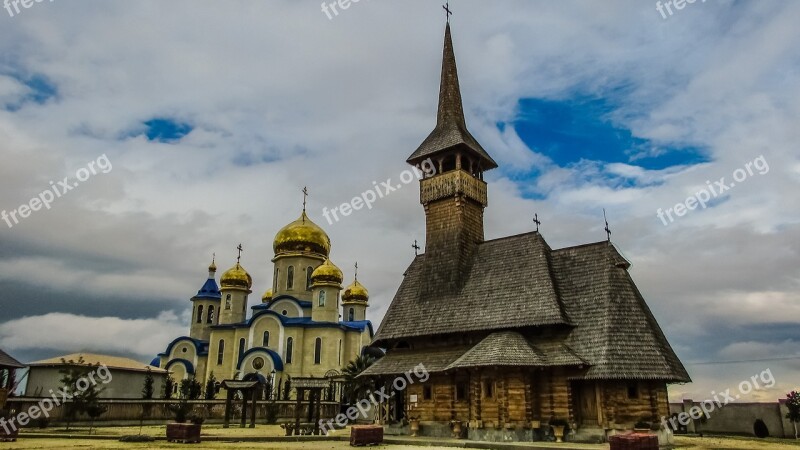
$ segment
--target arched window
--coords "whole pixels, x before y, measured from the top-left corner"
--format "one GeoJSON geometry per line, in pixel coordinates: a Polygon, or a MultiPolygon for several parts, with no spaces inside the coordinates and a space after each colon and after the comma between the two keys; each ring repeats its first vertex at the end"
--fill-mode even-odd
{"type": "Polygon", "coordinates": [[[292,363],[293,355],[293,339],[294,338],[290,337],[287,340],[286,357],[285,359],[287,364],[288,364],[292,363]]]}
{"type": "Polygon", "coordinates": [[[314,364],[320,364],[321,362],[321,358],[322,342],[321,338],[317,337],[315,341],[314,360],[314,364]]]}
{"type": "Polygon", "coordinates": [[[217,358],[217,365],[222,365],[224,360],[225,342],[224,340],[220,340],[219,343],[218,353],[217,358]]]}
{"type": "Polygon", "coordinates": [[[204,311],[203,305],[199,305],[197,308],[197,315],[196,322],[198,323],[202,323],[203,319],[203,309],[204,311]]]}
{"type": "Polygon", "coordinates": [[[287,290],[289,289],[293,289],[294,277],[294,267],[290,265],[287,269],[287,283],[286,281],[287,290]]]}
{"type": "Polygon", "coordinates": [[[342,361],[341,362],[342,357],[342,341],[343,340],[339,339],[338,344],[338,363],[341,367],[342,361]]]}
{"type": "Polygon", "coordinates": [[[280,268],[276,267],[273,281],[274,285],[273,286],[273,291],[276,292],[277,292],[279,276],[279,269],[280,268]]]}
{"type": "Polygon", "coordinates": [[[354,308],[350,307],[352,308],[349,308],[348,316],[348,320],[350,321],[354,321],[354,308]]]}
{"type": "Polygon", "coordinates": [[[225,308],[226,310],[230,310],[231,308],[231,294],[227,294],[226,297],[225,304],[225,308]]]}
{"type": "Polygon", "coordinates": [[[268,347],[269,343],[269,339],[270,335],[269,331],[264,331],[263,336],[262,346],[264,347],[268,347]]]}
{"type": "Polygon", "coordinates": [[[325,290],[320,290],[318,300],[318,306],[323,307],[325,306],[326,297],[326,293],[325,290]]]}
{"type": "Polygon", "coordinates": [[[245,346],[246,342],[245,338],[240,338],[239,342],[239,346],[238,353],[239,359],[240,361],[242,357],[245,352],[245,346]]]}
{"type": "Polygon", "coordinates": [[[313,271],[313,269],[310,265],[306,270],[306,290],[310,290],[311,288],[312,282],[311,278],[313,271]]]}
{"type": "Polygon", "coordinates": [[[214,323],[215,315],[214,317],[215,312],[215,309],[213,305],[209,305],[207,316],[207,323],[212,324],[214,323]]]}

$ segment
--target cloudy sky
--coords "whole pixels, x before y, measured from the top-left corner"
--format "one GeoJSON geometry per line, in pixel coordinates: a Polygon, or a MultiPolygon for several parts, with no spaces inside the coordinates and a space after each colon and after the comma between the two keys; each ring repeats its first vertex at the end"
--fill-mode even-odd
{"type": "MultiPolygon", "coordinates": [[[[372,297],[369,318],[379,323],[413,255],[413,240],[424,241],[424,217],[415,182],[333,224],[326,223],[321,208],[332,208],[406,169],[405,160],[434,126],[445,15],[437,1],[362,0],[328,18],[317,1],[82,1],[33,3],[32,8],[0,12],[0,209],[18,214],[0,223],[0,346],[25,362],[80,350],[124,355],[148,361],[175,337],[188,332],[189,299],[202,284],[213,252],[222,270],[234,264],[239,242],[246,248],[241,262],[254,277],[257,294],[271,286],[272,241],[277,230],[300,215],[303,185],[309,187],[309,216],[328,231],[333,243],[332,258],[351,279],[355,260],[372,297]],[[86,180],[36,212],[18,208],[67,177],[74,185],[77,176],[86,180]]],[[[454,1],[452,26],[469,128],[501,166],[488,174],[490,204],[486,212],[487,239],[530,231],[534,212],[542,219],[542,234],[554,248],[604,240],[603,207],[607,210],[615,244],[633,264],[631,273],[695,383],[672,387],[672,397],[706,398],[769,368],[778,385],[747,398],[775,400],[800,381],[800,162],[799,3],[795,1],[706,1],[661,15],[652,1],[454,1]],[[692,210],[674,207],[722,178],[729,189],[692,210]],[[672,221],[656,214],[671,207],[672,221]]]]}

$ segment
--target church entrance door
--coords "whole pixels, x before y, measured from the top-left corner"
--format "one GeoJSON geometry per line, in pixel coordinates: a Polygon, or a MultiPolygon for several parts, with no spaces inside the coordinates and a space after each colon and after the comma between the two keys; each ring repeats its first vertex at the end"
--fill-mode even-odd
{"type": "Polygon", "coordinates": [[[583,425],[597,426],[598,424],[597,384],[593,382],[575,382],[573,385],[573,392],[576,396],[580,423],[583,425]]]}

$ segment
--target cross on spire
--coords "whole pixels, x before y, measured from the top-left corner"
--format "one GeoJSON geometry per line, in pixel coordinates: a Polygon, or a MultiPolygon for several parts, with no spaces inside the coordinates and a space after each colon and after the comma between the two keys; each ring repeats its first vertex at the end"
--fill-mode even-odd
{"type": "Polygon", "coordinates": [[[538,218],[538,213],[536,213],[534,218],[533,221],[536,225],[536,230],[538,233],[539,229],[540,224],[541,226],[541,222],[538,218]]]}
{"type": "Polygon", "coordinates": [[[418,245],[417,240],[414,240],[414,245],[413,243],[412,248],[414,248],[415,252],[415,256],[418,256],[418,251],[421,247],[418,245]]]}
{"type": "Polygon", "coordinates": [[[303,195],[304,193],[303,204],[303,211],[305,214],[308,194],[308,190],[306,186],[304,186],[303,190],[302,188],[303,195]]]}
{"type": "Polygon", "coordinates": [[[606,211],[604,207],[603,209],[605,225],[605,230],[607,234],[607,240],[610,244],[611,233],[612,235],[611,230],[610,231],[608,220],[607,222],[606,211]]]}
{"type": "Polygon", "coordinates": [[[237,246],[238,253],[237,260],[237,265],[240,263],[241,253],[242,255],[243,247],[241,243],[237,246]]]}
{"type": "Polygon", "coordinates": [[[448,25],[449,23],[450,17],[453,13],[452,12],[449,8],[449,1],[446,3],[447,4],[442,6],[443,8],[446,12],[446,17],[448,25]]]}
{"type": "Polygon", "coordinates": [[[358,264],[356,261],[354,266],[355,268],[355,278],[354,276],[355,281],[357,281],[358,271],[358,264]]]}

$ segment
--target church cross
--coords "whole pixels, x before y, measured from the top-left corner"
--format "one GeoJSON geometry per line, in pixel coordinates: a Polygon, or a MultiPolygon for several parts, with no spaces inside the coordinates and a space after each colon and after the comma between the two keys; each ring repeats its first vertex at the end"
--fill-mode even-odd
{"type": "Polygon", "coordinates": [[[354,277],[356,282],[357,281],[358,269],[358,264],[359,263],[355,262],[355,277],[354,277]]]}
{"type": "Polygon", "coordinates": [[[534,218],[533,221],[536,225],[536,230],[538,233],[539,229],[540,224],[541,226],[541,222],[538,218],[538,213],[536,213],[534,218]]]}
{"type": "Polygon", "coordinates": [[[449,8],[449,1],[446,3],[447,4],[442,6],[445,11],[446,11],[447,23],[449,23],[450,16],[453,14],[451,10],[449,8]]]}
{"type": "Polygon", "coordinates": [[[605,225],[605,230],[607,234],[607,240],[610,244],[611,233],[612,234],[610,229],[609,226],[606,215],[606,211],[604,207],[603,209],[605,225]]]}
{"type": "Polygon", "coordinates": [[[303,190],[302,188],[303,195],[304,193],[303,206],[303,212],[307,211],[306,210],[306,206],[308,194],[308,190],[307,187],[304,186],[303,190]]]}
{"type": "Polygon", "coordinates": [[[238,265],[240,261],[241,256],[243,249],[243,247],[241,243],[240,243],[237,248],[238,251],[237,264],[238,265]]]}
{"type": "Polygon", "coordinates": [[[416,239],[411,247],[415,249],[415,256],[418,256],[418,251],[421,247],[418,244],[416,239]]]}

